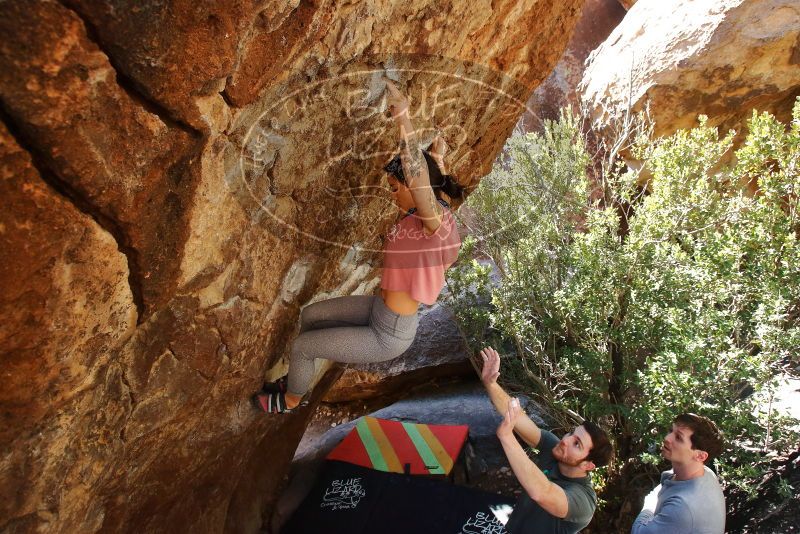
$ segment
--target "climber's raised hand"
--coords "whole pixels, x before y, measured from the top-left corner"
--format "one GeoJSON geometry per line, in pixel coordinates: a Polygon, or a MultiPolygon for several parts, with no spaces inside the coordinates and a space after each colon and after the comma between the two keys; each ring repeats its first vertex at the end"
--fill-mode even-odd
{"type": "Polygon", "coordinates": [[[396,86],[392,81],[386,79],[387,102],[392,118],[397,119],[405,115],[407,116],[409,111],[409,100],[396,86]]]}

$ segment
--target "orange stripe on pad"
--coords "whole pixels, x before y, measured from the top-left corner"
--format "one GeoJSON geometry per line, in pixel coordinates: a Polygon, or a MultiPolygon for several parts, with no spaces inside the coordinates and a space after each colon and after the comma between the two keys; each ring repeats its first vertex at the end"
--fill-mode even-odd
{"type": "Polygon", "coordinates": [[[468,426],[463,426],[426,425],[437,438],[451,458],[456,459],[460,453],[468,434],[468,426]]]}
{"type": "Polygon", "coordinates": [[[384,432],[376,418],[366,416],[364,419],[368,427],[378,446],[390,472],[403,473],[403,468],[395,451],[390,441],[384,432]]]}
{"type": "Polygon", "coordinates": [[[438,460],[440,466],[444,469],[445,473],[449,473],[453,467],[453,459],[427,425],[418,423],[417,428],[420,434],[424,439],[438,460]]]}

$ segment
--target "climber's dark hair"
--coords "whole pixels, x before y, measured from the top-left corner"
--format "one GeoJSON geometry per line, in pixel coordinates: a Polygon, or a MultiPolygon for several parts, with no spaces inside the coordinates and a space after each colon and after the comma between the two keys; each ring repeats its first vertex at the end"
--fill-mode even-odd
{"type": "MultiPolygon", "coordinates": [[[[438,165],[431,155],[427,151],[423,150],[423,154],[426,160],[431,186],[438,199],[440,192],[444,192],[452,199],[461,199],[464,193],[464,189],[457,181],[455,177],[442,174],[438,165]]],[[[399,153],[384,168],[385,171],[393,176],[400,182],[406,184],[399,153]]]]}
{"type": "Polygon", "coordinates": [[[592,447],[587,455],[585,459],[594,463],[596,467],[602,467],[608,465],[612,460],[614,456],[613,446],[606,432],[597,424],[588,420],[584,420],[581,424],[590,436],[592,440],[592,447]]]}

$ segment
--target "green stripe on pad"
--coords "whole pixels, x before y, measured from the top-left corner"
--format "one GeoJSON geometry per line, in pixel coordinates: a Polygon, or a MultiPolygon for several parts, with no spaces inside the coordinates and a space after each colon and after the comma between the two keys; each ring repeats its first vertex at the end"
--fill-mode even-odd
{"type": "Polygon", "coordinates": [[[373,435],[368,426],[365,419],[363,417],[357,422],[356,429],[369,457],[374,469],[388,472],[389,470],[388,466],[373,435]]]}
{"type": "Polygon", "coordinates": [[[402,422],[404,428],[416,448],[418,453],[431,474],[445,474],[445,470],[441,466],[438,460],[419,431],[416,425],[412,423],[402,422]]]}

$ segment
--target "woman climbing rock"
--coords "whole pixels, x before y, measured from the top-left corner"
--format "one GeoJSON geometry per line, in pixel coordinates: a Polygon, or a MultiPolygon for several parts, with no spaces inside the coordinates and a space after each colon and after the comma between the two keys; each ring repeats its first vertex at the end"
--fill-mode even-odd
{"type": "Polygon", "coordinates": [[[462,198],[463,190],[453,178],[446,174],[444,163],[446,143],[437,135],[427,153],[421,150],[409,115],[409,100],[387,79],[387,102],[392,118],[398,127],[400,136],[400,154],[385,167],[394,200],[403,215],[388,233],[383,253],[383,265],[380,296],[346,296],[318,302],[305,307],[301,313],[300,333],[292,345],[288,375],[264,386],[264,390],[253,397],[254,403],[261,410],[271,413],[287,412],[301,404],[311,385],[315,371],[314,360],[320,358],[345,363],[366,363],[386,361],[401,355],[413,342],[418,324],[418,308],[420,303],[431,305],[435,302],[444,284],[444,273],[456,260],[461,241],[447,200],[462,198]]]}

